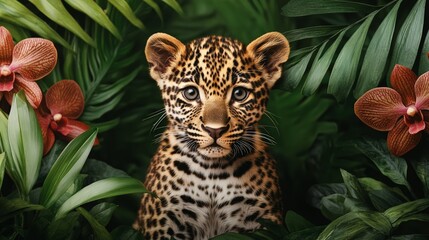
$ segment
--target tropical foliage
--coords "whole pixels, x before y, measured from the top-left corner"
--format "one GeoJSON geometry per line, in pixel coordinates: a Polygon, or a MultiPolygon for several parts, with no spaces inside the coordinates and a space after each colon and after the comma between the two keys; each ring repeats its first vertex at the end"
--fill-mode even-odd
{"type": "MultiPolygon", "coordinates": [[[[339,1],[335,0],[190,0],[186,1],[166,0],[29,0],[0,0],[0,25],[9,30],[15,43],[34,37],[47,39],[53,42],[58,53],[57,64],[50,74],[36,82],[50,103],[41,101],[43,109],[34,110],[21,90],[11,101],[2,100],[0,119],[0,237],[6,239],[143,239],[131,226],[138,208],[140,193],[145,192],[139,180],[144,179],[146,167],[157,146],[156,140],[165,125],[162,102],[155,82],[149,77],[143,51],[147,39],[153,32],[166,32],[185,42],[209,34],[219,34],[236,38],[246,43],[269,31],[281,31],[291,42],[291,57],[284,67],[283,79],[272,91],[267,113],[260,127],[273,137],[272,153],[276,157],[284,191],[285,223],[281,226],[260,219],[265,228],[252,233],[227,233],[214,239],[427,239],[429,235],[429,155],[426,149],[429,143],[427,134],[423,134],[415,146],[400,157],[393,155],[387,146],[386,133],[372,130],[354,114],[354,102],[369,90],[379,87],[393,87],[390,80],[395,64],[403,66],[420,76],[429,71],[429,7],[426,0],[339,1]],[[83,96],[78,102],[79,108],[71,116],[51,110],[68,103],[68,99],[57,94],[63,80],[76,82],[83,96]],[[68,138],[59,129],[67,125],[62,116],[88,131],[68,138]],[[62,114],[58,120],[44,125],[51,132],[49,138],[39,126],[41,110],[48,115],[62,114]]],[[[417,109],[425,116],[427,109],[417,109]]]]}

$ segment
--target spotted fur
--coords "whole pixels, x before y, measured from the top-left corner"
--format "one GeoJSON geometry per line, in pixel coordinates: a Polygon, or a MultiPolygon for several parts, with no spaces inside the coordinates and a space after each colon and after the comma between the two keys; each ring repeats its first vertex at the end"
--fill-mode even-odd
{"type": "Polygon", "coordinates": [[[235,40],[218,36],[211,36],[195,40],[185,45],[173,37],[162,33],[153,34],[148,41],[145,52],[149,63],[151,76],[156,80],[161,91],[169,124],[164,133],[159,147],[149,167],[144,186],[157,197],[147,194],[143,195],[139,212],[134,227],[143,233],[146,239],[206,239],[229,231],[242,232],[257,229],[261,225],[256,221],[260,218],[268,219],[280,224],[282,218],[280,194],[274,160],[268,154],[264,135],[259,132],[257,124],[264,113],[267,104],[269,91],[281,74],[281,65],[287,60],[289,53],[289,46],[285,37],[279,33],[274,32],[263,35],[246,46],[235,40]]]}

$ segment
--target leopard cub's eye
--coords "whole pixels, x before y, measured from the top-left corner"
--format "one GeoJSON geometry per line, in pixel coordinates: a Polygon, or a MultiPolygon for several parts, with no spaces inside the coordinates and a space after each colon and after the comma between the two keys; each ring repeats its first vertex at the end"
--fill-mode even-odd
{"type": "Polygon", "coordinates": [[[232,95],[232,99],[235,101],[243,101],[247,98],[249,94],[249,90],[245,88],[241,87],[236,87],[238,88],[233,89],[232,95]]]}
{"type": "Polygon", "coordinates": [[[182,94],[186,99],[191,101],[196,100],[199,98],[199,93],[197,88],[195,87],[187,87],[182,90],[182,94]]]}

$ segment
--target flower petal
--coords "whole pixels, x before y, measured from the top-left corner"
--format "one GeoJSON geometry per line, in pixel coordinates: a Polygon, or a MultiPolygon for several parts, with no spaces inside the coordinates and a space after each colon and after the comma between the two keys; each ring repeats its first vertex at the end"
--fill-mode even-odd
{"type": "Polygon", "coordinates": [[[5,76],[0,75],[0,92],[7,92],[12,90],[15,80],[15,74],[13,73],[9,74],[11,75],[5,76]]]}
{"type": "Polygon", "coordinates": [[[50,151],[53,146],[55,142],[55,136],[54,132],[50,129],[48,127],[46,138],[43,139],[43,155],[45,155],[50,151]]]}
{"type": "Polygon", "coordinates": [[[35,81],[40,79],[47,75],[52,71],[56,64],[57,60],[57,51],[54,45],[51,41],[45,39],[39,38],[27,38],[17,43],[13,50],[13,55],[12,62],[10,65],[11,70],[15,72],[20,74],[24,79],[31,81],[35,81]]]}
{"type": "Polygon", "coordinates": [[[400,116],[406,113],[406,108],[402,103],[400,94],[394,90],[390,88],[383,87],[381,88],[375,88],[367,92],[358,99],[354,105],[354,109],[355,113],[364,123],[373,128],[380,131],[388,131],[392,129],[395,125],[397,121],[400,116]]]}
{"type": "Polygon", "coordinates": [[[0,26],[0,67],[3,65],[9,65],[12,61],[12,55],[14,46],[14,42],[13,41],[12,36],[8,30],[2,26],[0,26]]]}
{"type": "Polygon", "coordinates": [[[45,95],[46,104],[52,115],[60,113],[65,117],[71,119],[75,119],[79,117],[82,113],[84,108],[84,97],[82,92],[79,86],[75,81],[71,80],[61,80],[49,88],[45,95]]]}
{"type": "Polygon", "coordinates": [[[416,108],[421,109],[429,110],[429,71],[419,76],[415,84],[416,102],[416,108]]]}
{"type": "Polygon", "coordinates": [[[42,100],[43,96],[42,92],[40,88],[37,83],[23,80],[17,77],[14,85],[14,89],[11,92],[15,93],[22,89],[25,93],[26,97],[28,101],[32,106],[34,108],[38,108],[42,100]]]}
{"type": "MultiPolygon", "coordinates": [[[[70,141],[75,138],[84,132],[90,129],[90,126],[80,121],[69,119],[68,122],[68,126],[71,130],[69,134],[65,137],[70,141]]],[[[99,144],[99,141],[97,137],[94,144],[96,145],[99,144]]]]}
{"type": "Polygon", "coordinates": [[[420,132],[416,134],[409,134],[408,130],[408,126],[403,122],[405,121],[398,121],[395,127],[388,133],[387,142],[388,149],[396,156],[401,156],[413,149],[420,141],[422,134],[421,132],[420,132]]]}
{"type": "Polygon", "coordinates": [[[408,106],[415,103],[415,99],[414,85],[417,79],[417,77],[415,73],[410,69],[404,66],[397,64],[396,64],[392,72],[391,76],[390,81],[392,88],[396,90],[401,96],[404,104],[408,106]]]}
{"type": "Polygon", "coordinates": [[[49,152],[53,145],[55,141],[55,136],[53,132],[49,127],[51,120],[51,116],[49,115],[44,114],[39,108],[37,111],[36,109],[36,116],[38,120],[41,130],[43,141],[43,155],[45,155],[49,152]]]}

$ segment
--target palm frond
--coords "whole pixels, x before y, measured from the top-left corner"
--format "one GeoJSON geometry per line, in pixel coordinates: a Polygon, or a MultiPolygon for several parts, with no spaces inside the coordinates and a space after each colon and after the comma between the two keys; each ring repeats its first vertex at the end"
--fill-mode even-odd
{"type": "Polygon", "coordinates": [[[334,0],[312,1],[301,1],[291,0],[283,9],[283,14],[290,17],[305,16],[310,19],[312,15],[324,13],[338,13],[356,13],[360,18],[354,22],[344,26],[344,22],[335,23],[331,25],[308,27],[290,31],[285,33],[286,37],[291,34],[292,42],[299,43],[306,40],[325,38],[302,53],[292,56],[285,69],[286,80],[283,86],[289,89],[293,89],[303,82],[302,92],[306,95],[312,94],[320,88],[326,79],[327,92],[331,94],[340,102],[344,102],[352,90],[356,99],[368,90],[378,85],[383,77],[392,69],[395,64],[401,64],[410,68],[414,67],[422,41],[425,22],[424,16],[427,12],[425,5],[427,0],[420,0],[413,4],[413,1],[395,0],[379,6],[366,5],[357,1],[338,1],[334,0]],[[398,13],[408,12],[408,14],[399,18],[398,13]],[[408,11],[410,5],[415,5],[408,11]],[[310,68],[307,75],[305,71],[310,68]]]}

